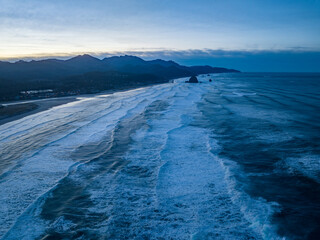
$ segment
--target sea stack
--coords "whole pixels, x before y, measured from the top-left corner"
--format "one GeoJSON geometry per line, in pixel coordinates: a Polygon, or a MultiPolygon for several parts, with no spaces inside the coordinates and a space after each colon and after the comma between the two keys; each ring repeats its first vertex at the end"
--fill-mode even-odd
{"type": "Polygon", "coordinates": [[[199,82],[196,76],[192,76],[189,80],[190,81],[186,81],[186,83],[199,83],[199,82]]]}

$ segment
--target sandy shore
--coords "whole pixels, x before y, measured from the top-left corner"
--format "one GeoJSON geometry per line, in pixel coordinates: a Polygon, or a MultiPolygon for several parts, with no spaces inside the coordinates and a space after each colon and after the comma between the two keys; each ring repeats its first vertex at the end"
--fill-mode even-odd
{"type": "Polygon", "coordinates": [[[20,119],[27,116],[43,111],[47,110],[53,107],[61,105],[78,100],[78,98],[85,97],[91,97],[99,95],[111,94],[116,92],[120,92],[145,87],[149,87],[153,85],[164,84],[162,83],[158,83],[156,84],[152,84],[145,86],[128,87],[124,87],[120,89],[114,90],[109,90],[102,92],[94,94],[88,94],[73,96],[69,96],[54,98],[41,99],[9,102],[0,103],[0,125],[16,120],[20,119]]]}
{"type": "Polygon", "coordinates": [[[73,96],[74,97],[65,97],[49,99],[42,99],[19,102],[6,103],[2,104],[1,103],[0,112],[0,125],[16,120],[20,119],[29,115],[44,111],[56,106],[68,103],[77,100],[77,97],[73,96]]]}

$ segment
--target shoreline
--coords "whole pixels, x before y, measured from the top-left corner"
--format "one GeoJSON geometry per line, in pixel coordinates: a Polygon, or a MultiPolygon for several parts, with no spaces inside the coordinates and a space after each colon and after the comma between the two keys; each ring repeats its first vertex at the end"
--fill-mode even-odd
{"type": "Polygon", "coordinates": [[[60,105],[66,104],[70,102],[77,101],[76,97],[70,98],[72,97],[68,97],[68,98],[43,99],[36,101],[30,101],[28,102],[26,101],[22,103],[17,103],[3,104],[4,108],[0,108],[0,126],[9,122],[15,121],[25,117],[31,115],[47,110],[60,105]]]}
{"type": "Polygon", "coordinates": [[[84,94],[69,96],[58,97],[52,98],[47,98],[28,100],[17,101],[7,102],[0,103],[0,126],[2,125],[25,117],[31,115],[44,111],[48,110],[54,107],[72,102],[77,101],[82,97],[87,97],[108,94],[112,94],[118,92],[126,91],[135,89],[157,85],[163,84],[165,83],[154,83],[156,84],[143,85],[145,86],[126,87],[114,90],[107,90],[102,92],[90,94],[84,94]]]}

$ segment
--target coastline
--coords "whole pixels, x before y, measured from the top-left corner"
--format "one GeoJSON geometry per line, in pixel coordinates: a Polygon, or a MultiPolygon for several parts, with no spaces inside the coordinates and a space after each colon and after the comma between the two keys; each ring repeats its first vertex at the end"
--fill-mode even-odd
{"type": "Polygon", "coordinates": [[[5,107],[0,108],[0,125],[23,118],[30,115],[47,110],[53,107],[65,104],[74,101],[78,100],[77,99],[76,97],[62,97],[64,98],[44,99],[26,101],[22,103],[19,102],[15,103],[5,104],[1,104],[5,107]]]}
{"type": "Polygon", "coordinates": [[[25,117],[31,115],[50,109],[57,106],[66,104],[74,101],[78,101],[82,97],[90,97],[107,94],[112,94],[118,92],[131,90],[156,85],[165,84],[163,83],[157,83],[153,84],[150,84],[142,86],[128,87],[121,88],[112,90],[108,90],[97,93],[91,94],[84,94],[78,95],[49,98],[28,100],[7,102],[0,103],[0,126],[9,122],[15,121],[25,117]]]}

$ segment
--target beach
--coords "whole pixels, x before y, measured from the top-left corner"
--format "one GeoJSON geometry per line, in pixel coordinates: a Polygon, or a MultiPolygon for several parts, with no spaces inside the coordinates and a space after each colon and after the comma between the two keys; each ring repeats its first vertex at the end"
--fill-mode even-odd
{"type": "Polygon", "coordinates": [[[36,113],[47,110],[53,107],[68,103],[74,101],[76,101],[76,97],[62,97],[60,98],[48,99],[28,100],[30,101],[14,102],[1,104],[3,108],[0,108],[0,125],[13,121],[17,120],[36,113]]]}
{"type": "Polygon", "coordinates": [[[215,74],[198,76],[199,83],[186,83],[187,78],[177,79],[173,82],[106,94],[101,94],[79,97],[74,101],[32,114],[0,126],[0,179],[0,238],[5,239],[69,239],[210,239],[311,239],[318,235],[320,183],[318,171],[319,167],[319,100],[319,74],[287,74],[243,73],[237,74],[215,74]]]}
{"type": "MultiPolygon", "coordinates": [[[[115,90],[109,90],[103,91],[99,93],[93,94],[85,94],[69,96],[58,97],[52,98],[38,99],[17,101],[5,102],[0,102],[0,125],[13,121],[23,118],[27,116],[41,112],[60,105],[66,104],[71,102],[76,101],[82,98],[90,97],[100,95],[112,94],[118,92],[124,91],[132,89],[140,88],[143,86],[138,86],[136,87],[120,87],[115,90]]],[[[150,84],[147,86],[157,85],[160,83],[155,84],[150,84]]]]}

